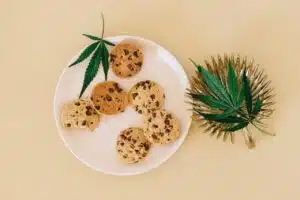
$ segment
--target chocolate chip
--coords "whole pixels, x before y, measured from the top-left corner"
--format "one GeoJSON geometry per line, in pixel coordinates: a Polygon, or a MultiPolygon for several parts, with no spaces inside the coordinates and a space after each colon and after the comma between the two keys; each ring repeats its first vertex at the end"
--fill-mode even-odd
{"type": "Polygon", "coordinates": [[[92,116],[92,112],[89,110],[87,110],[86,113],[86,115],[90,116],[91,114],[92,116]]]}
{"type": "Polygon", "coordinates": [[[143,153],[142,156],[145,157],[147,156],[147,153],[143,153]]]}
{"type": "Polygon", "coordinates": [[[163,132],[159,132],[160,137],[161,136],[164,136],[164,133],[163,132]]]}
{"type": "Polygon", "coordinates": [[[118,152],[124,152],[120,149],[118,149],[118,152]]]}
{"type": "Polygon", "coordinates": [[[78,111],[74,112],[77,114],[78,114],[78,111]]]}
{"type": "Polygon", "coordinates": [[[113,88],[109,88],[109,92],[112,93],[114,92],[114,89],[113,88]]]}
{"type": "Polygon", "coordinates": [[[135,150],[136,153],[139,153],[139,150],[135,150]]]}
{"type": "Polygon", "coordinates": [[[157,139],[157,136],[153,134],[151,137],[155,140],[157,139]]]}
{"type": "Polygon", "coordinates": [[[85,119],[82,123],[82,125],[87,125],[85,124],[87,123],[85,119]]]}
{"type": "Polygon", "coordinates": [[[138,62],[136,63],[134,64],[141,67],[142,66],[142,62],[138,62]]]}
{"type": "Polygon", "coordinates": [[[135,99],[138,95],[138,93],[134,93],[133,92],[132,97],[134,101],[135,99]]]}
{"type": "Polygon", "coordinates": [[[127,67],[128,69],[132,71],[133,69],[132,64],[128,64],[127,67]]]}
{"type": "Polygon", "coordinates": [[[122,88],[118,88],[117,91],[119,93],[123,91],[123,89],[122,88]]]}
{"type": "Polygon", "coordinates": [[[120,145],[123,146],[124,146],[124,142],[121,142],[120,145]]]}
{"type": "Polygon", "coordinates": [[[169,139],[168,137],[167,141],[171,141],[170,137],[169,139]]]}
{"type": "Polygon", "coordinates": [[[93,97],[91,97],[92,102],[93,101],[93,97]]]}
{"type": "Polygon", "coordinates": [[[152,120],[152,118],[149,118],[148,120],[149,124],[152,120]]]}
{"type": "Polygon", "coordinates": [[[87,111],[88,110],[91,110],[93,108],[90,106],[86,106],[87,111]]]}
{"type": "Polygon", "coordinates": [[[155,94],[151,94],[150,97],[153,101],[155,98],[155,94]]]}
{"type": "Polygon", "coordinates": [[[148,151],[150,147],[150,145],[146,143],[143,145],[145,146],[145,150],[147,150],[148,151]]]}
{"type": "Polygon", "coordinates": [[[124,155],[123,156],[124,159],[128,158],[128,155],[126,154],[124,155]]]}
{"type": "Polygon", "coordinates": [[[168,129],[164,130],[168,133],[170,133],[170,129],[168,129]]]}
{"type": "Polygon", "coordinates": [[[122,109],[119,107],[118,110],[119,111],[122,109]]]}
{"type": "Polygon", "coordinates": [[[120,64],[121,63],[119,63],[114,64],[116,65],[117,68],[120,64]]]}
{"type": "Polygon", "coordinates": [[[125,140],[126,139],[125,135],[121,134],[120,136],[122,140],[123,138],[125,140]]]}
{"type": "Polygon", "coordinates": [[[163,122],[167,125],[170,125],[170,121],[171,120],[167,119],[163,122]]]}
{"type": "Polygon", "coordinates": [[[134,51],[133,54],[135,57],[138,57],[138,52],[136,51],[134,51]]]}
{"type": "Polygon", "coordinates": [[[137,107],[136,105],[135,110],[138,111],[139,109],[138,105],[137,107]]]}
{"type": "Polygon", "coordinates": [[[128,60],[132,60],[132,56],[130,55],[128,58],[128,60]]]}
{"type": "Polygon", "coordinates": [[[110,95],[106,95],[106,100],[108,101],[112,101],[112,97],[110,95]]]}
{"type": "Polygon", "coordinates": [[[98,110],[100,110],[100,106],[98,105],[94,107],[98,110]]]}
{"type": "Polygon", "coordinates": [[[67,127],[71,127],[71,124],[69,123],[66,124],[67,127]]]}
{"type": "Polygon", "coordinates": [[[80,106],[80,102],[76,102],[75,104],[76,106],[80,106]]]}
{"type": "Polygon", "coordinates": [[[160,104],[159,101],[156,101],[155,105],[156,105],[158,108],[160,104]]]}
{"type": "Polygon", "coordinates": [[[112,54],[110,54],[110,62],[114,62],[116,58],[116,55],[112,54]]]}
{"type": "Polygon", "coordinates": [[[158,128],[158,125],[154,124],[151,126],[154,128],[158,128]]]}
{"type": "Polygon", "coordinates": [[[138,113],[141,114],[143,113],[142,110],[139,110],[138,113]]]}
{"type": "Polygon", "coordinates": [[[171,114],[167,114],[166,117],[167,118],[171,119],[172,118],[171,114]]]}
{"type": "Polygon", "coordinates": [[[153,111],[152,115],[155,119],[156,116],[156,113],[154,112],[153,111]]]}
{"type": "Polygon", "coordinates": [[[130,52],[126,49],[124,49],[125,56],[126,55],[130,54],[128,53],[130,52]]]}

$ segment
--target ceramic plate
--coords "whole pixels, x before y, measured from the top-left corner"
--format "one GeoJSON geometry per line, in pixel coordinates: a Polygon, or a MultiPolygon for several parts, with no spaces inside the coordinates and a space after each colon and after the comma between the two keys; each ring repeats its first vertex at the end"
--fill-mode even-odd
{"type": "MultiPolygon", "coordinates": [[[[60,123],[60,110],[63,104],[78,97],[82,85],[84,74],[88,61],[85,61],[71,68],[65,68],[62,73],[57,84],[54,100],[54,115],[60,135],[65,144],[68,148],[81,162],[94,169],[101,172],[114,175],[133,175],[143,173],[157,167],[163,163],[175,153],[179,149],[188,133],[191,121],[192,114],[186,101],[185,92],[189,85],[188,78],[183,68],[172,54],[162,47],[154,42],[139,37],[125,36],[108,37],[106,39],[112,42],[117,43],[125,40],[134,43],[142,49],[144,53],[144,63],[141,70],[136,76],[126,79],[122,79],[114,75],[111,69],[109,72],[108,79],[118,82],[127,92],[136,83],[143,80],[152,80],[160,84],[164,89],[166,97],[165,105],[165,109],[174,114],[179,120],[181,124],[181,135],[179,139],[172,144],[165,146],[153,145],[148,155],[145,160],[137,164],[124,164],[119,160],[115,149],[116,139],[120,132],[122,130],[132,126],[135,127],[144,125],[141,115],[137,114],[129,105],[124,112],[115,116],[102,116],[99,126],[94,132],[90,132],[81,130],[65,130],[60,123]]],[[[84,96],[88,96],[96,83],[104,81],[102,68],[96,77],[85,92],[84,96]]],[[[70,62],[74,61],[78,55],[76,55],[70,62]]]]}

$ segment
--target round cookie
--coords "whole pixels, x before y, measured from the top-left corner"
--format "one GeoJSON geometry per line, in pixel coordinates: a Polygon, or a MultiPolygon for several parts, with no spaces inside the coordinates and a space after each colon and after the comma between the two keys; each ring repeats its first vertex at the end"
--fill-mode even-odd
{"type": "Polygon", "coordinates": [[[89,100],[85,99],[78,99],[67,103],[63,105],[61,112],[61,122],[63,127],[68,128],[78,128],[87,129],[91,131],[93,131],[98,125],[100,121],[100,116],[93,107],[92,103],[89,100]]]}
{"type": "Polygon", "coordinates": [[[179,138],[180,134],[180,126],[179,122],[173,115],[169,113],[164,110],[156,110],[144,117],[144,133],[147,139],[152,143],[163,144],[167,144],[171,143],[175,141],[179,138]]]}
{"type": "Polygon", "coordinates": [[[110,55],[110,60],[113,72],[119,77],[124,78],[130,77],[135,75],[141,70],[143,62],[143,51],[134,45],[135,44],[122,42],[114,47],[111,52],[110,55]]]}
{"type": "Polygon", "coordinates": [[[163,105],[165,100],[165,96],[163,88],[159,85],[153,81],[147,80],[146,81],[142,81],[138,83],[132,87],[129,93],[129,101],[130,103],[138,113],[142,114],[146,114],[154,110],[162,108],[163,105]]]}
{"type": "Polygon", "coordinates": [[[97,110],[101,113],[108,115],[112,115],[117,114],[124,111],[126,107],[128,104],[128,97],[126,92],[121,88],[120,87],[118,83],[111,81],[106,81],[108,82],[98,83],[98,84],[94,86],[91,96],[91,100],[93,103],[96,109],[97,110]]]}
{"type": "Polygon", "coordinates": [[[128,128],[124,130],[123,130],[119,136],[118,135],[116,146],[117,153],[121,161],[122,161],[129,164],[132,163],[137,163],[144,159],[147,155],[151,146],[151,143],[145,138],[144,133],[142,128],[128,128]]]}

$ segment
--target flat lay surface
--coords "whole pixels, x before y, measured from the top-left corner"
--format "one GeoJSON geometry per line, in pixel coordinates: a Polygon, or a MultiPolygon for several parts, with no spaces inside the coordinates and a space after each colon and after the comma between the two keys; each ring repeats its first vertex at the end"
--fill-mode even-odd
{"type": "MultiPolygon", "coordinates": [[[[1,163],[0,168],[0,199],[6,200],[71,199],[134,199],[173,199],[246,200],[261,199],[268,200],[299,199],[300,170],[299,98],[300,100],[299,77],[300,24],[299,1],[268,0],[238,1],[233,0],[225,1],[218,0],[206,1],[193,0],[189,1],[171,0],[160,1],[116,0],[58,1],[15,0],[2,2],[0,10],[0,45],[1,70],[0,87],[2,92],[0,133],[2,140],[0,150],[1,163]],[[268,122],[269,130],[276,133],[276,137],[262,136],[257,138],[257,147],[251,151],[245,146],[242,136],[237,137],[234,145],[212,138],[201,129],[197,123],[193,123],[183,144],[173,156],[158,168],[137,176],[121,177],[106,175],[91,169],[78,161],[66,147],[60,137],[53,115],[53,101],[57,82],[69,60],[90,42],[81,33],[101,36],[101,11],[105,17],[105,37],[124,35],[138,36],[155,42],[172,53],[190,77],[194,74],[195,69],[187,58],[191,58],[201,65],[207,59],[218,54],[230,53],[239,54],[253,60],[263,68],[271,81],[276,93],[276,112],[268,122]]],[[[181,90],[180,83],[174,83],[175,89],[181,90]]],[[[165,82],[170,75],[166,74],[165,82]]]]}

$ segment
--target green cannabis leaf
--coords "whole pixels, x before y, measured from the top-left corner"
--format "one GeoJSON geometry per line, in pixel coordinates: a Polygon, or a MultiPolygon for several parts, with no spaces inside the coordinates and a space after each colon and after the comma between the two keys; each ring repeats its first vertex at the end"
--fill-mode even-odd
{"type": "Polygon", "coordinates": [[[85,60],[92,55],[92,56],[86,69],[83,84],[80,93],[79,98],[82,98],[81,97],[89,85],[95,77],[96,76],[99,69],[99,66],[102,60],[102,65],[105,78],[106,81],[109,69],[109,53],[107,48],[106,45],[112,46],[116,45],[111,42],[104,39],[103,40],[105,26],[103,13],[101,13],[102,23],[102,32],[101,37],[94,36],[89,34],[82,34],[86,37],[94,41],[96,41],[85,48],[79,56],[73,63],[68,66],[71,67],[85,60]]]}
{"type": "Polygon", "coordinates": [[[200,65],[196,64],[191,58],[190,60],[197,69],[199,78],[203,81],[206,87],[210,92],[210,94],[203,94],[190,90],[187,94],[193,101],[194,108],[193,109],[196,114],[202,116],[205,120],[219,123],[224,125],[222,131],[229,132],[234,132],[244,128],[251,123],[254,124],[255,117],[258,115],[262,107],[262,102],[258,96],[253,107],[253,98],[249,80],[246,74],[246,70],[244,70],[242,76],[237,78],[237,74],[234,69],[230,60],[227,62],[227,79],[225,84],[215,75],[200,65]]]}
{"type": "Polygon", "coordinates": [[[239,104],[237,103],[238,93],[239,88],[238,85],[238,81],[234,70],[230,61],[229,60],[228,69],[228,74],[227,79],[228,91],[231,97],[232,101],[234,104],[235,105],[239,104]]]}
{"type": "Polygon", "coordinates": [[[215,96],[217,98],[221,101],[226,105],[230,105],[231,104],[229,95],[228,94],[225,87],[223,85],[221,81],[213,74],[208,71],[200,65],[198,65],[193,61],[192,61],[195,66],[196,67],[197,67],[199,74],[207,85],[210,90],[215,96]]]}
{"type": "Polygon", "coordinates": [[[101,50],[101,46],[98,46],[97,50],[94,53],[89,63],[85,72],[84,80],[82,88],[80,92],[79,98],[80,98],[86,89],[92,81],[96,75],[98,71],[101,60],[101,56],[100,52],[101,50]]]}

